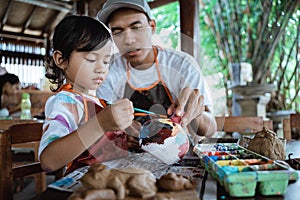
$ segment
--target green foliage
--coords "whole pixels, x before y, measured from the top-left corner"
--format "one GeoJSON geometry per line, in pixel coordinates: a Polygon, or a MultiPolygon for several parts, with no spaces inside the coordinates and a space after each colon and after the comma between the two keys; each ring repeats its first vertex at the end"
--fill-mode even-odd
{"type": "Polygon", "coordinates": [[[271,104],[273,105],[269,110],[277,110],[281,109],[288,110],[295,110],[300,112],[300,90],[299,92],[300,85],[299,81],[300,81],[300,59],[299,55],[300,51],[300,19],[300,10],[299,12],[294,13],[290,19],[289,23],[283,36],[280,40],[274,55],[273,61],[271,64],[270,73],[268,77],[268,81],[274,83],[278,89],[274,95],[271,104]]]}
{"type": "Polygon", "coordinates": [[[169,34],[161,39],[163,39],[165,43],[171,42],[173,48],[175,49],[178,45],[179,36],[180,30],[180,24],[179,15],[176,13],[179,13],[179,4],[178,2],[174,2],[157,8],[152,10],[152,13],[153,17],[157,22],[157,34],[159,34],[163,31],[168,30],[169,34]]]}
{"type": "MultiPolygon", "coordinates": [[[[293,1],[267,0],[263,1],[257,0],[242,0],[238,2],[227,0],[217,0],[213,1],[205,0],[200,0],[201,7],[200,12],[201,31],[205,31],[209,30],[211,34],[204,34],[207,36],[201,42],[207,55],[212,59],[216,59],[216,68],[222,66],[223,69],[230,69],[232,63],[248,62],[252,64],[253,70],[254,82],[261,83],[265,82],[274,84],[277,88],[272,97],[268,110],[291,109],[300,112],[299,76],[299,48],[300,44],[299,33],[300,16],[299,5],[299,1],[293,1]],[[209,49],[210,44],[205,41],[207,37],[211,37],[215,38],[216,46],[219,52],[214,52],[209,49]]],[[[226,74],[224,79],[231,79],[230,75],[226,74]]]]}
{"type": "MultiPolygon", "coordinates": [[[[205,74],[221,72],[224,76],[225,87],[227,87],[226,83],[231,79],[230,74],[230,68],[232,63],[248,62],[252,64],[254,76],[253,78],[256,83],[273,83],[277,88],[270,103],[269,110],[288,109],[293,109],[300,113],[300,57],[300,38],[299,34],[300,20],[299,1],[265,0],[242,0],[238,1],[226,0],[199,0],[200,4],[200,11],[199,16],[201,40],[200,46],[204,57],[210,62],[210,67],[205,69],[205,74]]],[[[176,2],[158,8],[153,10],[153,15],[157,22],[158,27],[157,34],[165,29],[169,29],[170,33],[165,39],[171,41],[172,47],[177,49],[180,29],[179,18],[179,4],[176,2]]]]}

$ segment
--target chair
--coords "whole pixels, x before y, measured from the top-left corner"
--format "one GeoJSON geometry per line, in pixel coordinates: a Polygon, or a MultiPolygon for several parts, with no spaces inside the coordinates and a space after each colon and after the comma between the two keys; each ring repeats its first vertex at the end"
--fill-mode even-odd
{"type": "MultiPolygon", "coordinates": [[[[8,130],[10,126],[17,124],[31,123],[42,122],[34,119],[3,119],[1,120],[0,121],[0,130],[8,130]]],[[[39,144],[36,142],[31,142],[27,143],[17,144],[12,145],[12,146],[14,150],[17,149],[21,148],[21,149],[25,148],[26,149],[33,149],[34,155],[34,160],[37,161],[38,161],[38,150],[39,144]]],[[[45,186],[46,178],[45,174],[43,173],[34,175],[35,176],[36,186],[36,192],[41,192],[45,186]]],[[[22,187],[23,180],[21,179],[17,181],[19,182],[21,189],[22,187]]],[[[13,166],[17,164],[13,162],[13,166]]],[[[20,189],[15,189],[18,190],[20,189]]]]}
{"type": "Polygon", "coordinates": [[[33,119],[1,119],[0,122],[0,130],[5,130],[9,129],[9,127],[15,124],[21,124],[28,123],[41,122],[33,119]]]}
{"type": "Polygon", "coordinates": [[[300,131],[300,114],[290,114],[290,117],[288,118],[284,118],[282,119],[283,127],[284,138],[287,140],[291,140],[292,138],[292,130],[295,129],[299,129],[300,131]]]}
{"type": "MultiPolygon", "coordinates": [[[[13,179],[27,176],[40,173],[44,173],[38,161],[21,165],[13,166],[12,159],[12,145],[22,144],[24,143],[33,142],[37,145],[41,138],[42,134],[42,127],[43,123],[35,122],[33,123],[17,124],[10,126],[8,130],[2,130],[0,133],[0,165],[1,169],[0,178],[0,199],[7,200],[13,199],[13,179]]],[[[38,183],[36,183],[37,187],[40,187],[37,192],[43,191],[46,187],[46,180],[42,178],[42,180],[38,183]]],[[[63,176],[63,170],[61,169],[52,174],[55,175],[55,180],[57,180],[63,176]]]]}

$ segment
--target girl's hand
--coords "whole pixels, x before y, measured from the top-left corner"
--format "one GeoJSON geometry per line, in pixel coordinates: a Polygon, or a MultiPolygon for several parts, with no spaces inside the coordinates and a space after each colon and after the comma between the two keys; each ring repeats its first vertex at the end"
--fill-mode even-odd
{"type": "Polygon", "coordinates": [[[128,149],[129,151],[138,153],[139,152],[143,152],[143,151],[140,146],[139,142],[140,132],[142,126],[141,125],[138,121],[133,120],[133,122],[129,127],[125,129],[125,131],[127,135],[127,143],[128,149]]]}
{"type": "Polygon", "coordinates": [[[140,123],[137,121],[133,120],[132,124],[128,127],[125,130],[126,134],[136,138],[139,138],[140,136],[140,131],[142,127],[141,123],[140,123]]]}
{"type": "Polygon", "coordinates": [[[128,99],[123,99],[115,102],[113,104],[106,107],[103,110],[97,114],[97,118],[100,125],[104,132],[110,131],[123,130],[130,126],[132,123],[134,117],[133,113],[134,113],[132,102],[128,99]]]}

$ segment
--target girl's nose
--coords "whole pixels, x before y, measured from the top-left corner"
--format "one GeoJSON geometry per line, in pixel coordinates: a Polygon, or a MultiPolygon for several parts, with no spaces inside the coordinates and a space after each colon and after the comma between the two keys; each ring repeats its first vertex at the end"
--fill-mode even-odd
{"type": "Polygon", "coordinates": [[[103,64],[98,63],[95,68],[95,72],[98,73],[104,74],[107,70],[108,68],[108,66],[104,66],[103,64]]]}

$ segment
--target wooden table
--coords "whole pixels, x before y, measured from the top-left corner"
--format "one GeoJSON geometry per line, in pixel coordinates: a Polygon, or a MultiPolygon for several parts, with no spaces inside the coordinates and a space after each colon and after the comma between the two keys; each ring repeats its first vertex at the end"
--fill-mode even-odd
{"type": "MultiPolygon", "coordinates": [[[[205,191],[203,197],[204,200],[209,200],[218,199],[222,200],[226,199],[226,200],[230,199],[235,200],[240,199],[242,198],[237,198],[229,197],[227,193],[225,192],[224,188],[218,186],[215,180],[209,175],[209,176],[206,182],[206,186],[205,191]],[[217,193],[217,189],[218,187],[219,191],[217,193]]],[[[263,196],[259,195],[259,194],[254,197],[244,198],[241,199],[245,200],[252,200],[256,199],[263,200],[270,200],[274,199],[279,200],[294,200],[299,196],[300,192],[300,179],[296,182],[291,184],[290,183],[287,189],[286,194],[283,196],[263,196]]],[[[71,194],[70,192],[64,192],[49,188],[47,188],[47,190],[33,198],[33,200],[67,200],[68,198],[71,194]]],[[[186,200],[192,200],[190,198],[186,200]]],[[[300,177],[300,173],[298,173],[299,175],[300,177]]],[[[183,200],[185,199],[181,199],[179,200],[183,200]]]]}
{"type": "MultiPolygon", "coordinates": [[[[72,193],[66,192],[64,192],[53,189],[49,189],[49,187],[47,190],[34,198],[32,199],[35,200],[66,200],[71,194],[72,193]]],[[[181,200],[198,200],[198,198],[195,191],[183,191],[181,192],[176,192],[165,194],[167,193],[160,193],[159,196],[162,197],[168,197],[164,199],[181,200]]],[[[140,200],[142,199],[131,197],[129,197],[125,199],[128,200],[140,200]]]]}
{"type": "MultiPolygon", "coordinates": [[[[202,196],[202,199],[207,200],[219,199],[222,200],[226,199],[226,200],[230,199],[235,200],[239,199],[248,200],[252,200],[256,199],[263,200],[274,200],[272,199],[281,200],[295,200],[299,197],[300,191],[300,178],[295,182],[288,185],[287,190],[284,196],[262,196],[257,193],[257,195],[253,197],[249,197],[239,198],[230,197],[226,192],[223,187],[219,186],[216,180],[214,180],[209,174],[205,184],[204,191],[202,195],[200,195],[203,181],[202,180],[203,176],[201,176],[196,189],[198,198],[190,198],[186,195],[182,195],[188,198],[180,198],[180,200],[184,200],[185,199],[190,200],[197,199],[201,199],[200,196],[202,196]]],[[[68,192],[64,192],[52,189],[47,187],[47,190],[33,198],[35,200],[50,200],[54,199],[59,200],[65,200],[72,194],[68,192]]],[[[295,157],[299,157],[300,153],[299,148],[300,150],[300,141],[287,141],[287,147],[286,145],[287,153],[293,152],[295,157]]],[[[300,171],[297,171],[299,176],[300,177],[300,171]]]]}

